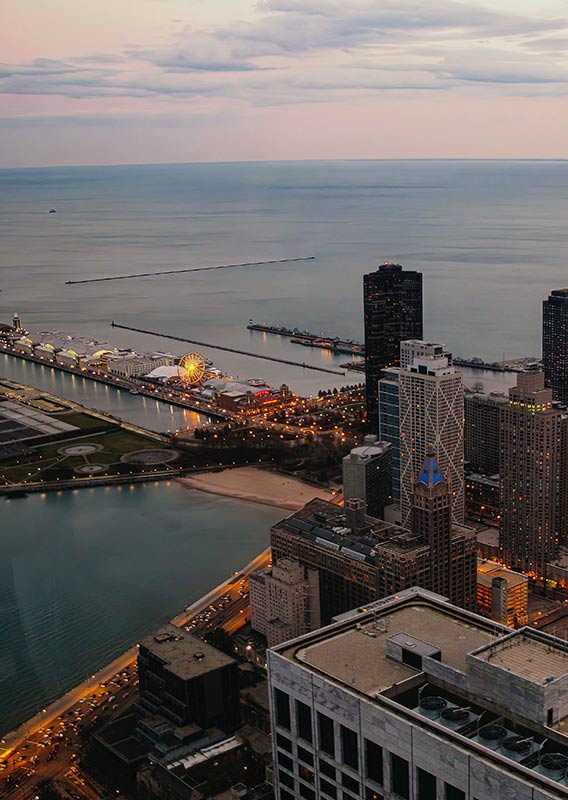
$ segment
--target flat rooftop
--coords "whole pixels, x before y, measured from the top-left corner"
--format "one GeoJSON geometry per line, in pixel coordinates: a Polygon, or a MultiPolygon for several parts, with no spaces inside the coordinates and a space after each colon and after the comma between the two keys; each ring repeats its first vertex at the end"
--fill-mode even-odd
{"type": "Polygon", "coordinates": [[[172,624],[168,624],[141,640],[139,644],[162,662],[168,670],[183,680],[187,680],[217,669],[236,663],[231,657],[191,635],[184,630],[172,624]]]}
{"type": "Polygon", "coordinates": [[[494,644],[471,656],[495,665],[533,683],[544,685],[568,674],[568,644],[560,640],[526,628],[519,632],[498,641],[494,644]]]}
{"type": "Polygon", "coordinates": [[[478,560],[477,567],[477,582],[485,586],[490,587],[494,578],[502,578],[507,581],[508,587],[513,588],[524,585],[528,585],[528,578],[521,574],[508,569],[504,567],[499,563],[487,560],[478,560]]]}
{"type": "Polygon", "coordinates": [[[446,610],[442,602],[438,605],[422,599],[409,602],[389,605],[377,612],[369,612],[312,635],[281,649],[277,648],[283,656],[311,667],[332,679],[370,696],[374,696],[399,682],[416,675],[416,670],[391,659],[386,654],[386,640],[400,633],[408,634],[426,643],[440,648],[442,662],[462,672],[466,671],[466,653],[491,643],[495,638],[490,626],[460,613],[453,612],[451,606],[446,610]]]}

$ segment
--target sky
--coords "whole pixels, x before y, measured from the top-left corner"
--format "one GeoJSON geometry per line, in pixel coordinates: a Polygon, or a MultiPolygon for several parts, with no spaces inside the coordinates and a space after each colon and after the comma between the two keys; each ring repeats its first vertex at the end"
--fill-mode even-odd
{"type": "Polygon", "coordinates": [[[463,0],[89,0],[0,0],[0,166],[350,158],[568,158],[568,3],[557,0],[463,0]]]}

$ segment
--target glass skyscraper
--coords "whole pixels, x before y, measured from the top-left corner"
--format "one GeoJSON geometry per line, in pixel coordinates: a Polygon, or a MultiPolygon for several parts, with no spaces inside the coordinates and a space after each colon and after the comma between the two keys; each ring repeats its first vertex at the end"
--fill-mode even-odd
{"type": "Polygon", "coordinates": [[[564,405],[568,405],[568,288],[557,290],[553,290],[547,300],[543,301],[543,334],[542,339],[543,365],[547,387],[552,389],[554,400],[559,401],[564,405]]]}
{"type": "Polygon", "coordinates": [[[374,433],[378,433],[378,384],[383,368],[400,365],[400,341],[411,339],[422,339],[423,333],[422,289],[422,272],[404,270],[401,265],[386,263],[379,266],[378,271],[364,275],[365,370],[366,386],[366,408],[368,425],[374,433]]]}

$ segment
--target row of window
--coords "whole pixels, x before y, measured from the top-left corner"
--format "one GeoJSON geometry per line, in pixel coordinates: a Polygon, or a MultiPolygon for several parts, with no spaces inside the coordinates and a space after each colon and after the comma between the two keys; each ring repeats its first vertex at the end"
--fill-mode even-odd
{"type": "MultiPolygon", "coordinates": [[[[319,751],[356,772],[360,772],[358,733],[342,725],[339,726],[340,754],[336,753],[335,725],[333,719],[320,712],[316,712],[319,751]]],[[[410,800],[410,766],[407,760],[393,753],[389,753],[390,763],[391,791],[404,800],[410,800]]],[[[383,748],[370,740],[364,739],[363,757],[365,777],[380,786],[384,785],[383,748]]],[[[313,732],[311,707],[296,699],[295,707],[298,738],[313,746],[313,732]]],[[[320,790],[333,800],[337,800],[337,771],[335,767],[319,757],[320,790]],[[333,780],[333,785],[326,778],[333,780]]],[[[417,788],[417,800],[436,800],[438,779],[432,774],[418,767],[416,776],[417,788]]],[[[291,718],[290,697],[284,692],[275,688],[276,723],[282,728],[291,731],[291,718]]],[[[297,755],[300,762],[299,775],[305,782],[313,784],[315,780],[314,772],[315,760],[312,752],[298,744],[297,755]]],[[[465,793],[460,789],[444,781],[444,800],[465,800],[465,793]]],[[[357,794],[360,790],[359,782],[345,772],[341,772],[341,781],[343,788],[357,794]]],[[[276,742],[280,751],[284,750],[291,755],[293,751],[292,741],[281,734],[277,734],[276,742]]],[[[293,759],[279,751],[278,765],[293,773],[293,759]]],[[[280,785],[294,790],[294,778],[279,769],[280,785]]],[[[315,800],[315,791],[300,783],[300,795],[307,800],[315,800]]],[[[367,800],[381,800],[372,789],[365,787],[367,800]]],[[[283,794],[280,800],[288,800],[283,794]]],[[[345,798],[351,797],[344,793],[345,798]]]]}

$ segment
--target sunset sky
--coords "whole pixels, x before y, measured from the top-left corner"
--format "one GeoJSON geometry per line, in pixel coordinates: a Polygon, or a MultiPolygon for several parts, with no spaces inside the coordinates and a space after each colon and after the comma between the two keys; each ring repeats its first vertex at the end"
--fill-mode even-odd
{"type": "Polygon", "coordinates": [[[329,158],[502,157],[568,158],[568,5],[558,0],[487,0],[481,3],[438,0],[96,0],[4,0],[0,5],[1,54],[0,73],[0,166],[329,158]]]}

